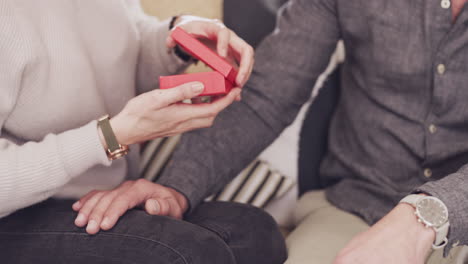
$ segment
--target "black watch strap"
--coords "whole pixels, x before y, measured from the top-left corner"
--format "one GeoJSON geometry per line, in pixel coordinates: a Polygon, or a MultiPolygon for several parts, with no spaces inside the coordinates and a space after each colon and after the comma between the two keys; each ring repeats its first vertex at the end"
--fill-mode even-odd
{"type": "MultiPolygon", "coordinates": [[[[198,60],[184,51],[182,49],[179,45],[176,45],[174,49],[174,54],[178,57],[185,62],[189,63],[190,62],[198,62],[198,60]]],[[[169,26],[169,30],[171,30],[175,27],[175,23],[179,17],[180,16],[173,16],[170,22],[169,26]]]]}

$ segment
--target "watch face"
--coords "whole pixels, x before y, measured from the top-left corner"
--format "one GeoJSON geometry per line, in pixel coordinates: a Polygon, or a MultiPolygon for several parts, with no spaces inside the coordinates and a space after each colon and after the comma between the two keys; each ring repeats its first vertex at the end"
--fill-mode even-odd
{"type": "Polygon", "coordinates": [[[439,227],[445,223],[448,219],[448,212],[446,206],[439,200],[433,197],[426,197],[419,201],[416,206],[417,213],[423,222],[427,225],[435,227],[439,227]]]}

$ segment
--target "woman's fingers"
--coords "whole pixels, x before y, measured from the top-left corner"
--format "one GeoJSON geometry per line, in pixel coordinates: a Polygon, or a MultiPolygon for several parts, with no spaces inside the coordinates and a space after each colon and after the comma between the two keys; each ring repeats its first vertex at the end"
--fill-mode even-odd
{"type": "Polygon", "coordinates": [[[139,205],[144,205],[147,214],[156,215],[168,216],[181,219],[184,212],[187,208],[187,202],[183,195],[174,190],[143,179],[135,181],[128,181],[111,191],[95,191],[90,193],[84,197],[79,201],[85,201],[79,213],[78,219],[83,216],[84,221],[78,220],[74,222],[80,227],[84,227],[87,223],[86,232],[92,235],[97,233],[101,230],[108,230],[114,227],[118,220],[122,216],[129,210],[139,205]]]}
{"type": "Polygon", "coordinates": [[[87,229],[86,231],[90,234],[96,234],[100,229],[107,230],[111,229],[113,226],[109,226],[103,218],[105,213],[116,197],[127,190],[131,186],[130,182],[125,182],[120,186],[112,191],[105,194],[99,201],[92,210],[88,218],[89,219],[87,229]]]}
{"type": "Polygon", "coordinates": [[[201,94],[204,90],[204,84],[200,82],[191,82],[169,89],[165,89],[163,90],[159,89],[149,92],[154,105],[156,109],[160,109],[179,102],[196,97],[201,94]]]}
{"type": "Polygon", "coordinates": [[[226,57],[228,56],[229,46],[231,35],[231,31],[227,28],[226,27],[219,29],[219,30],[217,34],[217,51],[220,56],[225,58],[226,57]]]}
{"type": "Polygon", "coordinates": [[[233,50],[239,54],[240,58],[240,64],[238,72],[238,75],[236,79],[236,83],[241,87],[243,87],[249,78],[251,73],[254,62],[254,49],[248,44],[234,33],[232,33],[231,40],[230,44],[233,50]]]}
{"type": "MultiPolygon", "coordinates": [[[[236,79],[236,83],[239,87],[243,87],[249,78],[251,73],[254,60],[254,51],[252,47],[232,31],[226,27],[223,23],[218,20],[213,20],[190,16],[182,16],[177,26],[182,28],[195,37],[216,41],[217,51],[220,56],[227,58],[230,52],[228,51],[231,49],[236,53],[234,57],[240,57],[238,75],[236,79]]],[[[173,48],[177,45],[172,37],[168,35],[166,42],[168,48],[173,48]]]]}
{"type": "Polygon", "coordinates": [[[208,112],[215,113],[215,117],[216,116],[222,111],[232,104],[241,93],[241,89],[239,88],[234,88],[225,96],[215,100],[210,103],[209,107],[208,112]]]}
{"type": "Polygon", "coordinates": [[[90,213],[94,207],[105,194],[105,192],[97,192],[90,197],[84,202],[82,207],[79,212],[77,217],[75,220],[75,224],[79,227],[83,227],[88,224],[88,221],[90,213]]]}
{"type": "Polygon", "coordinates": [[[133,194],[129,192],[130,193],[122,193],[118,196],[113,199],[112,203],[108,206],[106,210],[103,214],[103,218],[100,227],[104,230],[109,230],[114,227],[120,217],[125,214],[127,210],[134,208],[136,205],[140,203],[139,199],[137,194],[133,194]]]}
{"type": "Polygon", "coordinates": [[[90,213],[89,217],[88,218],[88,224],[86,228],[86,232],[89,234],[94,234],[98,233],[101,228],[101,223],[105,212],[116,196],[117,198],[118,192],[116,191],[112,191],[103,196],[95,206],[90,213]]]}
{"type": "Polygon", "coordinates": [[[94,190],[89,192],[79,200],[72,205],[73,210],[75,211],[79,211],[83,206],[89,198],[90,198],[99,191],[94,190]]]}
{"type": "Polygon", "coordinates": [[[230,91],[227,95],[213,101],[214,102],[203,104],[205,103],[192,105],[190,104],[181,104],[170,106],[163,110],[169,113],[173,113],[175,119],[181,120],[180,124],[196,119],[209,118],[215,117],[223,110],[233,103],[234,100],[239,96],[241,92],[241,88],[235,88],[230,91]]]}
{"type": "Polygon", "coordinates": [[[119,194],[112,202],[108,207],[104,214],[103,225],[105,225],[103,229],[107,230],[113,227],[121,216],[125,214],[126,211],[131,209],[143,203],[149,195],[148,193],[151,191],[151,186],[154,184],[144,179],[139,180],[130,182],[131,186],[119,194]]]}

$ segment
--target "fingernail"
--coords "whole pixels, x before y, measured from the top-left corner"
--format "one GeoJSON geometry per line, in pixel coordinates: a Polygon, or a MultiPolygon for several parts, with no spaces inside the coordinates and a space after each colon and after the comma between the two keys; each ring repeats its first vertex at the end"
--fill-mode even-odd
{"type": "Polygon", "coordinates": [[[159,203],[156,201],[154,201],[153,204],[153,209],[154,209],[156,214],[159,213],[160,209],[159,203]]]}
{"type": "Polygon", "coordinates": [[[80,207],[81,204],[80,201],[75,202],[72,206],[72,208],[76,209],[80,207]]]}
{"type": "Polygon", "coordinates": [[[238,78],[239,82],[238,80],[238,85],[241,87],[243,87],[244,83],[244,75],[239,75],[238,78]]]}
{"type": "Polygon", "coordinates": [[[110,228],[110,219],[107,217],[105,217],[102,222],[101,225],[101,227],[106,229],[110,228]]]}
{"type": "Polygon", "coordinates": [[[79,213],[75,221],[76,226],[77,225],[81,225],[81,226],[85,224],[86,219],[84,215],[80,213],[80,215],[79,213]]]}
{"type": "Polygon", "coordinates": [[[160,209],[160,207],[158,201],[154,200],[155,199],[151,199],[146,202],[145,208],[148,214],[155,215],[159,213],[160,209]]]}
{"type": "Polygon", "coordinates": [[[97,232],[99,228],[97,222],[94,220],[90,220],[88,224],[86,230],[89,233],[95,233],[97,232]]]}
{"type": "Polygon", "coordinates": [[[201,93],[204,89],[204,85],[201,83],[194,83],[191,87],[193,92],[196,93],[201,93]]]}

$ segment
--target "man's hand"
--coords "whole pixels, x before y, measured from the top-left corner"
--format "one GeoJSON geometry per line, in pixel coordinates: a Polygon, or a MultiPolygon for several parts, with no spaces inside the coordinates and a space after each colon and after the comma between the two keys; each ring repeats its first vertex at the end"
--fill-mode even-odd
{"type": "MultiPolygon", "coordinates": [[[[239,68],[238,75],[236,79],[236,83],[239,87],[243,87],[250,77],[254,63],[254,51],[252,47],[221,22],[219,20],[209,19],[193,16],[180,16],[176,22],[174,27],[180,27],[192,35],[202,40],[207,40],[215,43],[218,54],[232,62],[239,64],[239,68]]],[[[172,48],[176,46],[175,42],[169,34],[167,41],[167,47],[172,48]]]]}
{"type": "Polygon", "coordinates": [[[119,218],[128,210],[143,204],[147,213],[153,215],[161,215],[181,219],[188,207],[188,203],[185,196],[170,188],[162,186],[146,180],[141,179],[136,181],[128,181],[113,190],[105,191],[92,191],[83,197],[73,205],[73,210],[79,212],[75,222],[78,227],[83,227],[87,225],[86,231],[90,234],[94,234],[98,233],[100,229],[104,230],[108,230],[114,227],[119,218]]]}
{"type": "Polygon", "coordinates": [[[334,262],[336,264],[352,264],[356,263],[363,264],[367,263],[372,264],[376,263],[385,264],[392,264],[396,263],[403,264],[423,264],[431,250],[431,246],[435,238],[435,231],[431,228],[427,228],[422,224],[417,221],[414,208],[407,204],[399,204],[386,216],[368,230],[358,235],[352,240],[348,244],[338,255],[334,262]]]}

